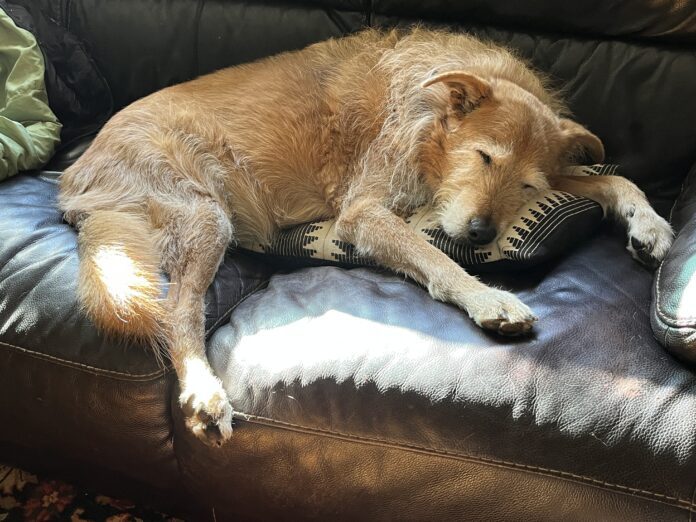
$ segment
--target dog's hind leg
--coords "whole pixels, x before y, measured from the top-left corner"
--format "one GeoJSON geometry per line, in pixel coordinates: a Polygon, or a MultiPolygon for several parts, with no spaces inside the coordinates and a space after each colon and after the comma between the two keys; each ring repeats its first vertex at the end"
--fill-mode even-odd
{"type": "Polygon", "coordinates": [[[170,289],[171,319],[170,356],[179,379],[181,391],[179,399],[187,420],[187,425],[198,438],[209,444],[219,445],[231,436],[233,411],[221,382],[213,373],[206,356],[205,347],[205,321],[204,296],[215,275],[225,251],[232,238],[232,226],[223,209],[214,201],[202,198],[193,198],[165,213],[167,222],[164,227],[163,266],[170,274],[172,282],[170,289]]]}
{"type": "Polygon", "coordinates": [[[627,249],[636,260],[651,267],[655,267],[664,258],[673,241],[673,232],[668,222],[656,213],[641,190],[632,182],[620,176],[573,176],[563,175],[550,178],[552,188],[594,200],[601,205],[606,215],[611,215],[627,228],[628,241],[627,249]]]}

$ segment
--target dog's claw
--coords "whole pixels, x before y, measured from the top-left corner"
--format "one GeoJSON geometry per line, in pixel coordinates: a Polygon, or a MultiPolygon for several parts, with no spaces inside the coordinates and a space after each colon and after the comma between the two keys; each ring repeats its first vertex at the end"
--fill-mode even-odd
{"type": "Polygon", "coordinates": [[[179,399],[186,418],[186,425],[198,439],[210,446],[219,447],[232,436],[232,425],[233,409],[224,391],[220,386],[220,390],[216,390],[206,398],[196,393],[188,394],[183,391],[179,399]]]}
{"type": "Polygon", "coordinates": [[[647,247],[645,245],[639,241],[636,237],[631,237],[630,240],[632,248],[637,251],[643,250],[647,247]]]}
{"type": "Polygon", "coordinates": [[[532,327],[532,323],[522,322],[516,323],[504,323],[500,325],[499,331],[504,334],[509,335],[520,335],[526,333],[530,331],[532,327]]]}

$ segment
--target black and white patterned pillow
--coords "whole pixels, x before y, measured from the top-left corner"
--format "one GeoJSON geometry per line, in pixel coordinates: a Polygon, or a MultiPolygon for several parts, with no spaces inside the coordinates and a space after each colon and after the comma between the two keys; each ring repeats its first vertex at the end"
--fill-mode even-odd
{"type": "MultiPolygon", "coordinates": [[[[477,248],[454,240],[445,233],[436,222],[436,214],[433,209],[425,206],[417,209],[405,219],[417,233],[464,267],[497,268],[516,266],[531,266],[563,253],[593,232],[602,220],[603,212],[599,204],[591,200],[560,191],[549,190],[539,194],[521,209],[518,216],[495,243],[477,248]]],[[[280,231],[269,245],[255,244],[240,244],[239,249],[315,264],[361,265],[374,266],[374,261],[357,253],[353,245],[341,240],[336,233],[334,219],[303,224],[280,231]]],[[[566,175],[615,175],[619,166],[607,165],[577,166],[568,168],[566,175]]]]}

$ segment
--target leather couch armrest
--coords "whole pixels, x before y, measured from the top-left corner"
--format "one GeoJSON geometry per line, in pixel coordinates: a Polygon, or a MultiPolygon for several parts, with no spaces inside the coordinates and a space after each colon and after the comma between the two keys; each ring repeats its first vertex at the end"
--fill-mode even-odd
{"type": "Polygon", "coordinates": [[[668,350],[681,359],[696,364],[696,164],[688,175],[673,207],[670,220],[674,228],[676,235],[673,245],[657,272],[653,285],[653,297],[651,307],[651,321],[654,335],[668,350]]]}

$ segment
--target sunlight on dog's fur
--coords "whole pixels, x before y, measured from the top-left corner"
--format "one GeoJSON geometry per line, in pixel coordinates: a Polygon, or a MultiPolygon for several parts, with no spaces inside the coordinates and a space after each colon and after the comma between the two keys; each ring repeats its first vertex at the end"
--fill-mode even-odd
{"type": "Polygon", "coordinates": [[[241,66],[227,69],[154,93],[119,112],[107,123],[86,152],[61,178],[60,204],[68,221],[80,229],[80,297],[88,314],[104,331],[166,345],[181,383],[181,397],[193,433],[213,444],[230,437],[232,410],[205,357],[203,299],[229,243],[238,240],[266,243],[279,227],[335,217],[338,235],[384,266],[407,275],[428,289],[432,297],[461,307],[479,327],[514,336],[529,332],[536,319],[532,311],[512,294],[485,286],[413,231],[399,216],[424,202],[436,205],[443,229],[454,238],[481,245],[495,240],[525,201],[549,187],[594,199],[628,228],[630,252],[649,265],[661,261],[673,239],[670,226],[651,209],[643,193],[630,181],[613,176],[587,178],[561,175],[579,152],[601,162],[605,151],[599,138],[571,119],[557,95],[547,87],[545,79],[505,48],[464,35],[416,28],[408,31],[367,31],[241,66]],[[117,244],[133,263],[137,276],[126,281],[127,291],[110,292],[100,250],[117,244]],[[169,273],[173,286],[165,301],[160,298],[158,270],[169,273]]]}
{"type": "Polygon", "coordinates": [[[124,251],[122,247],[116,246],[105,246],[98,249],[94,256],[93,264],[98,268],[99,277],[105,286],[108,293],[111,297],[120,307],[127,309],[132,299],[142,297],[144,288],[148,288],[150,284],[142,271],[138,269],[133,261],[124,251]]]}
{"type": "Polygon", "coordinates": [[[92,214],[81,222],[80,253],[81,262],[78,289],[80,300],[90,316],[100,318],[98,324],[107,332],[122,336],[128,336],[147,343],[157,348],[158,358],[164,345],[168,318],[162,298],[162,285],[159,275],[159,259],[151,253],[150,238],[146,234],[147,228],[139,217],[106,211],[92,214]]]}

